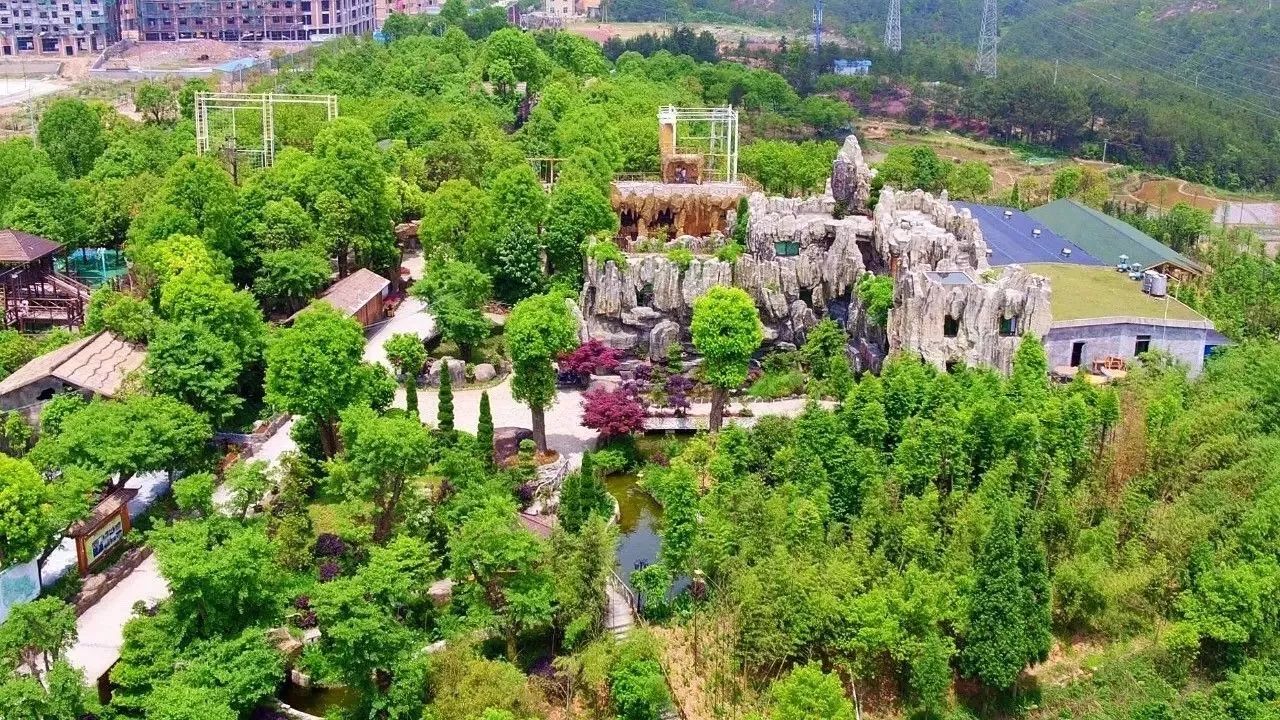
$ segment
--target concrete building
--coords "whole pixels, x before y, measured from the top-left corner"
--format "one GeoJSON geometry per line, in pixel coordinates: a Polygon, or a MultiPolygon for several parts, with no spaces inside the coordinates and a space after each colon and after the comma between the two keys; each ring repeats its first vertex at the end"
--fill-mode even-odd
{"type": "Polygon", "coordinates": [[[36,55],[76,56],[85,53],[94,54],[120,39],[119,5],[113,0],[0,0],[0,56],[36,55]]]}
{"type": "Polygon", "coordinates": [[[1030,217],[1087,251],[1092,256],[1113,267],[1121,264],[1136,265],[1142,270],[1153,270],[1178,279],[1185,279],[1203,274],[1204,268],[1194,261],[1177,252],[1129,224],[1071,199],[1061,199],[1027,212],[1030,217]]]}
{"type": "Polygon", "coordinates": [[[543,11],[549,15],[564,17],[588,17],[597,18],[601,16],[601,0],[544,0],[543,11]]]}
{"type": "Polygon", "coordinates": [[[356,35],[375,31],[375,5],[379,0],[136,0],[138,36],[145,41],[162,41],[182,39],[204,38],[228,41],[253,40],[301,40],[338,35],[356,35]]]}
{"type": "Polygon", "coordinates": [[[444,0],[375,0],[374,8],[375,16],[375,27],[380,29],[391,14],[416,15],[424,14],[431,15],[437,14],[441,11],[444,0]]]}

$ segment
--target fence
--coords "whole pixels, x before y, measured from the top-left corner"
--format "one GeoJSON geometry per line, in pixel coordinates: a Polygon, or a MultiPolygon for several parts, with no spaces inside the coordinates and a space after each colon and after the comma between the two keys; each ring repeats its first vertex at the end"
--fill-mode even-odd
{"type": "Polygon", "coordinates": [[[4,621],[12,607],[17,604],[34,600],[39,596],[41,587],[38,561],[34,559],[25,563],[9,567],[0,573],[0,624],[4,621]]]}

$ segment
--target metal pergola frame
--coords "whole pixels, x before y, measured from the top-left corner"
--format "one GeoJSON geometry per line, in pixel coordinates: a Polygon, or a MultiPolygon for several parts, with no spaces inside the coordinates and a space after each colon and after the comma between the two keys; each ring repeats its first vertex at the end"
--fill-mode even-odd
{"type": "Polygon", "coordinates": [[[231,112],[234,141],[235,115],[236,110],[255,110],[261,112],[262,149],[244,149],[233,147],[234,152],[259,157],[262,168],[273,165],[275,153],[275,135],[274,110],[276,105],[317,105],[325,107],[328,122],[338,117],[338,99],[336,95],[310,95],[298,94],[197,92],[195,99],[196,137],[196,150],[199,155],[210,153],[209,110],[223,110],[231,112]]]}
{"type": "Polygon", "coordinates": [[[700,154],[706,159],[706,175],[708,180],[715,182],[737,183],[738,179],[739,121],[738,111],[732,107],[706,108],[682,108],[667,106],[659,110],[658,118],[660,125],[672,125],[673,148],[676,153],[700,154]],[[680,128],[682,124],[687,127],[693,124],[692,134],[681,135],[680,128]],[[697,134],[705,131],[705,135],[697,134]]]}

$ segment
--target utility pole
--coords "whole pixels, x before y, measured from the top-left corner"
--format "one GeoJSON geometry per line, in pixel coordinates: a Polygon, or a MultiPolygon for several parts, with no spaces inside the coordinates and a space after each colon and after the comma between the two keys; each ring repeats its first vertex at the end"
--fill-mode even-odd
{"type": "Polygon", "coordinates": [[[1060,61],[1055,58],[1054,72],[1053,81],[1053,85],[1056,87],[1058,81],[1058,77],[1059,65],[1060,61]]]}
{"type": "Polygon", "coordinates": [[[1104,138],[1104,144],[1102,154],[1102,162],[1105,163],[1108,149],[1109,138],[1104,138]]]}
{"type": "Polygon", "coordinates": [[[984,0],[976,72],[992,79],[997,76],[998,58],[998,44],[999,36],[997,0],[984,0]]]}
{"type": "Polygon", "coordinates": [[[824,4],[823,0],[815,0],[813,11],[813,46],[816,54],[820,49],[822,41],[823,27],[823,16],[824,4]]]}
{"type": "Polygon", "coordinates": [[[884,44],[889,51],[898,52],[902,50],[901,27],[901,0],[890,0],[889,11],[887,18],[884,39],[884,44]]]}

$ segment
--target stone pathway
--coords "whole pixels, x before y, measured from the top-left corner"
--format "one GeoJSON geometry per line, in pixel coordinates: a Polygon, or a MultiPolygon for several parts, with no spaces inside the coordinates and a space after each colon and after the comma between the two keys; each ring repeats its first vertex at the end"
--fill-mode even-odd
{"type": "Polygon", "coordinates": [[[77,619],[78,639],[67,654],[67,661],[84,672],[86,682],[92,685],[116,663],[124,641],[123,629],[126,622],[133,617],[135,603],[141,602],[150,605],[168,596],[169,592],[164,578],[160,575],[156,558],[153,554],[145,560],[129,575],[99,601],[77,619]]]}
{"type": "Polygon", "coordinates": [[[620,639],[629,633],[635,624],[635,614],[629,598],[628,591],[615,577],[611,577],[606,586],[608,605],[605,621],[605,627],[614,637],[620,639]]]}

